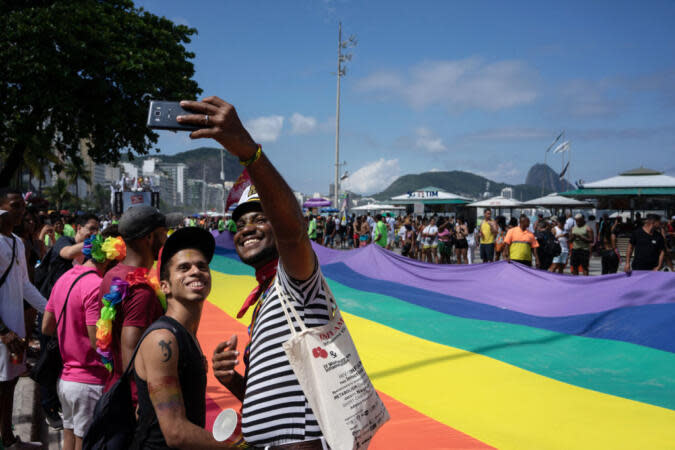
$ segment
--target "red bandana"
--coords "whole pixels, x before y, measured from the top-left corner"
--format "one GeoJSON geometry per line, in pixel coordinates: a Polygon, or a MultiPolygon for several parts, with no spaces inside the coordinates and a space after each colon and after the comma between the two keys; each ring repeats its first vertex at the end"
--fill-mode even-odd
{"type": "Polygon", "coordinates": [[[256,270],[256,280],[258,281],[258,285],[251,292],[246,299],[237,316],[237,318],[242,318],[246,313],[249,307],[255,304],[258,300],[263,291],[263,287],[267,281],[271,279],[276,275],[278,263],[278,259],[274,259],[260,268],[256,270]]]}

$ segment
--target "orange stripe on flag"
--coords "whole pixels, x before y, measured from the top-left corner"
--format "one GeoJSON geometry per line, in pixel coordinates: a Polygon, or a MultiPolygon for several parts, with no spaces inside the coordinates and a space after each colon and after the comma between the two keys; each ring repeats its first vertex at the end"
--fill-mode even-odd
{"type": "MultiPolygon", "coordinates": [[[[445,449],[449,448],[464,449],[482,449],[493,448],[459,431],[445,425],[413,409],[382,392],[378,391],[392,418],[376,435],[370,447],[374,449],[445,449]]],[[[242,404],[220,384],[213,374],[211,363],[213,351],[220,342],[227,340],[235,333],[238,337],[238,349],[241,356],[248,340],[246,327],[214,305],[205,301],[198,333],[198,338],[205,356],[209,362],[209,370],[207,376],[207,429],[211,429],[216,416],[223,409],[232,408],[238,411],[242,404]]],[[[243,363],[241,359],[236,371],[243,375],[244,371],[243,363]]]]}

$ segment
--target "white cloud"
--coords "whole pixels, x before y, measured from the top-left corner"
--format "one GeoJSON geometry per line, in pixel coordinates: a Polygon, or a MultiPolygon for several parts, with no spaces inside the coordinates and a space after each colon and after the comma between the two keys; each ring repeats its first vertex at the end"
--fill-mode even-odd
{"type": "Polygon", "coordinates": [[[284,117],[277,115],[267,116],[252,119],[246,122],[245,126],[255,140],[259,142],[275,142],[278,138],[283,127],[284,117]]]}
{"type": "Polygon", "coordinates": [[[394,72],[377,72],[359,81],[357,86],[361,91],[373,93],[380,97],[399,97],[415,108],[423,108],[435,105],[445,106],[452,111],[474,109],[494,111],[519,106],[533,102],[537,96],[533,81],[537,76],[525,63],[510,60],[488,63],[477,57],[460,60],[422,62],[411,68],[406,75],[394,72]]]}
{"type": "Polygon", "coordinates": [[[343,182],[343,188],[361,194],[370,194],[382,191],[392,183],[400,175],[400,169],[398,159],[386,160],[383,157],[362,167],[352,174],[343,182]]]}
{"type": "Polygon", "coordinates": [[[435,136],[431,130],[425,127],[421,127],[416,130],[417,137],[415,144],[417,148],[423,149],[429,152],[436,153],[445,151],[447,148],[443,142],[441,138],[435,136]]]}
{"type": "Polygon", "coordinates": [[[294,113],[289,119],[291,127],[291,134],[308,134],[315,130],[317,126],[317,119],[313,117],[309,116],[304,116],[298,113],[294,113]]]}

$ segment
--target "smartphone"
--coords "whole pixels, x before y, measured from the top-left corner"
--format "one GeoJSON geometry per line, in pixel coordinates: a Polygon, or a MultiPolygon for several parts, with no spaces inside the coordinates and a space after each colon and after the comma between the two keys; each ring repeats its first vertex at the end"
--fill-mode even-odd
{"type": "Polygon", "coordinates": [[[181,124],[176,121],[176,117],[180,115],[187,115],[196,113],[184,109],[180,106],[180,102],[166,101],[160,101],[152,100],[149,106],[147,126],[153,129],[180,131],[194,131],[205,127],[191,124],[181,124]]]}

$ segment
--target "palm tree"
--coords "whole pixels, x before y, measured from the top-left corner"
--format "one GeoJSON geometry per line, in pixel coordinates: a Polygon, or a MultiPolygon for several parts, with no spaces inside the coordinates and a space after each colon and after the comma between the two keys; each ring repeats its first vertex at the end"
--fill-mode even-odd
{"type": "Polygon", "coordinates": [[[75,197],[76,207],[79,208],[80,197],[79,196],[79,185],[78,180],[82,179],[86,184],[91,185],[91,178],[89,172],[85,170],[83,161],[79,158],[72,158],[69,163],[64,166],[64,173],[68,182],[75,185],[75,197]]]}
{"type": "Polygon", "coordinates": [[[51,203],[55,204],[57,209],[60,210],[63,208],[63,203],[69,200],[72,195],[68,190],[69,184],[65,179],[61,178],[57,178],[53,186],[46,188],[47,197],[51,203]]]}

